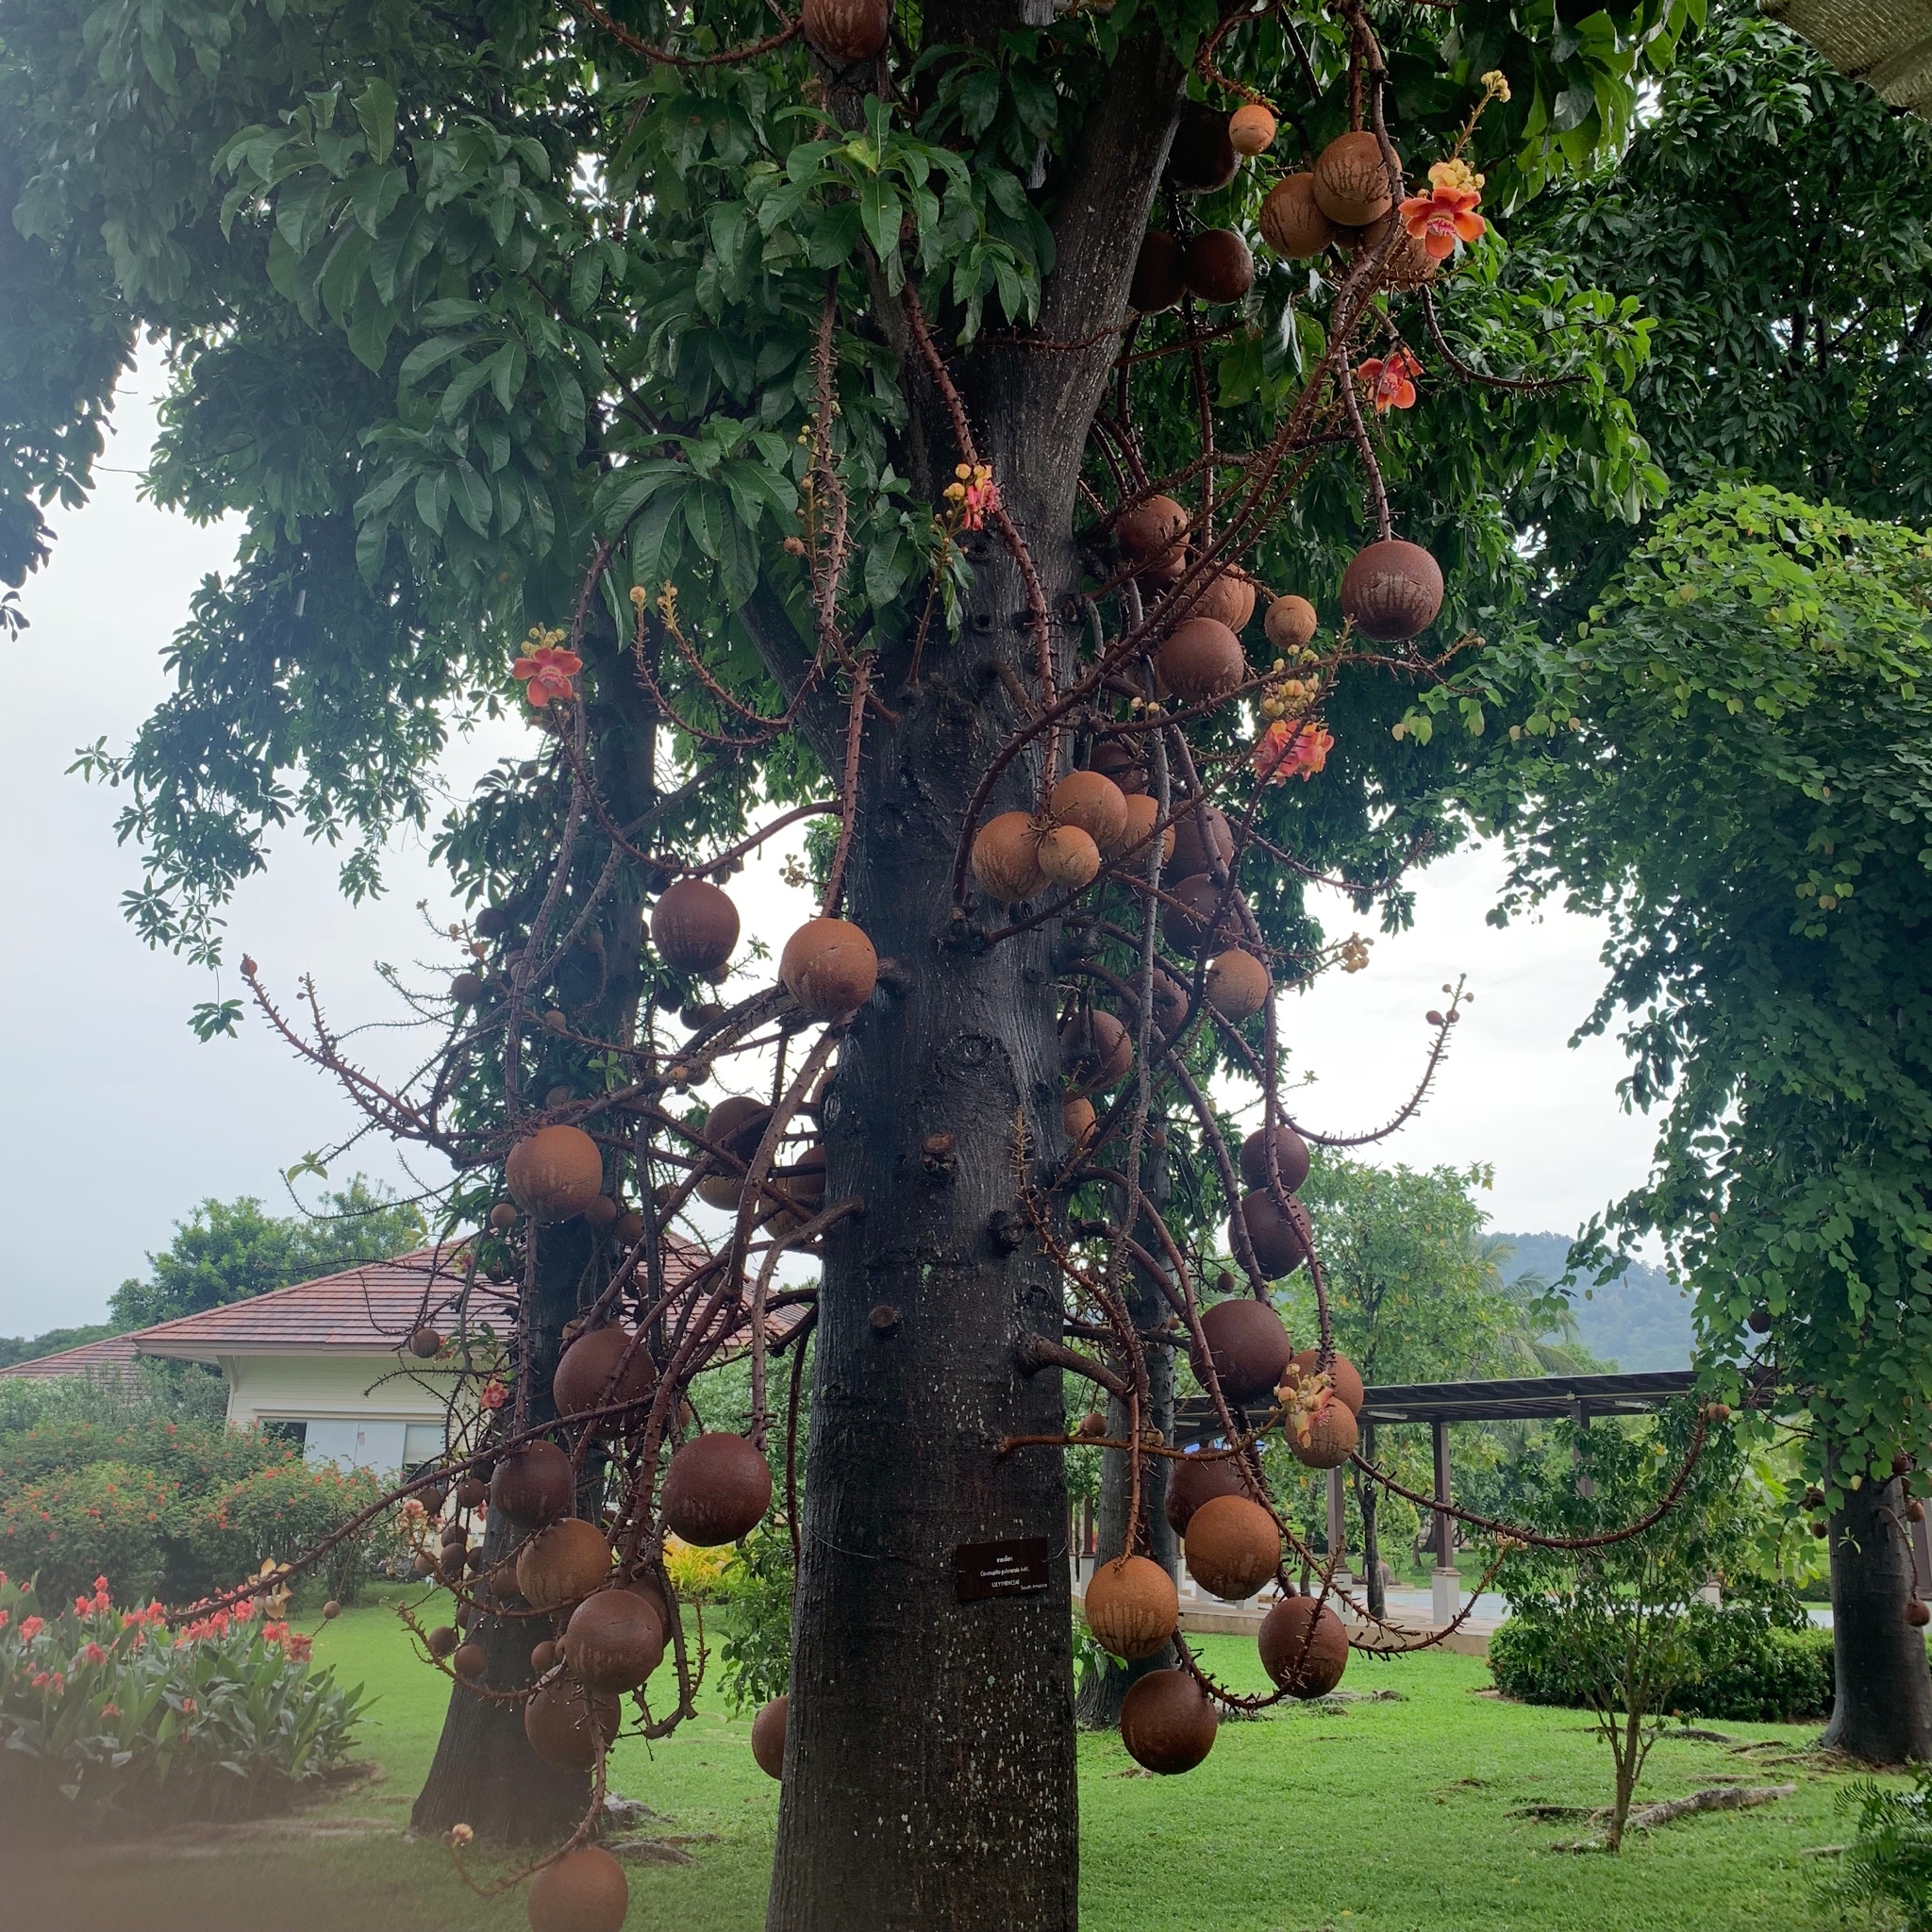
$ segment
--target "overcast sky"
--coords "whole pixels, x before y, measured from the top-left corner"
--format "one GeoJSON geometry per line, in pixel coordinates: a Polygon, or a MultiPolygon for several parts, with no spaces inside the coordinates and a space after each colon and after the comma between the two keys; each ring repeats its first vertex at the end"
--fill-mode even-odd
{"type": "MultiPolygon", "coordinates": [[[[104,737],[118,750],[168,689],[160,657],[202,575],[227,566],[233,533],[200,529],[139,501],[136,479],[153,433],[153,408],[138,393],[124,400],[96,497],[83,512],[60,515],[54,565],[29,580],[23,599],[34,627],[12,652],[8,701],[0,717],[0,807],[12,828],[10,915],[0,940],[0,1151],[11,1208],[0,1223],[0,1334],[100,1320],[111,1291],[202,1198],[253,1194],[285,1208],[283,1171],[353,1124],[341,1095],[276,1042],[253,1012],[237,1039],[201,1045],[186,1024],[192,1006],[218,993],[207,973],[143,946],[121,916],[120,898],[142,875],[137,852],[114,841],[120,794],[64,774],[76,747],[104,737]]],[[[1624,1057],[1613,1040],[1565,1047],[1602,983],[1596,927],[1561,912],[1500,931],[1484,924],[1500,872],[1494,855],[1478,851],[1443,861],[1422,875],[1415,929],[1374,943],[1372,967],[1283,1002],[1283,1030],[1300,1073],[1319,1076],[1294,1110],[1316,1127],[1356,1132],[1392,1114],[1420,1072],[1442,983],[1467,972],[1476,994],[1424,1114],[1375,1157],[1415,1164],[1492,1162],[1494,1226],[1510,1231],[1570,1230],[1642,1175],[1653,1131],[1615,1100],[1624,1057]]],[[[268,874],[248,883],[229,913],[230,958],[247,949],[291,1005],[297,974],[312,971],[337,1024],[395,1018],[395,1000],[372,971],[380,959],[429,979],[449,972],[448,948],[433,932],[454,914],[422,839],[401,837],[390,853],[384,899],[353,908],[335,892],[335,859],[292,830],[275,841],[268,874]]],[[[751,866],[733,887],[748,929],[776,946],[808,907],[777,880],[777,854],[751,866]]],[[[525,727],[507,724],[452,753],[444,776],[460,792],[492,758],[525,742],[525,727]]],[[[338,1181],[357,1170],[413,1188],[394,1151],[372,1138],[332,1172],[338,1181]]],[[[391,1033],[369,1041],[375,1065],[395,1066],[408,1042],[391,1033]]],[[[1352,917],[1339,899],[1326,912],[1338,937],[1352,917]]],[[[230,968],[219,996],[244,991],[230,968]]],[[[417,1168],[431,1182],[445,1172],[434,1159],[417,1168]]]]}

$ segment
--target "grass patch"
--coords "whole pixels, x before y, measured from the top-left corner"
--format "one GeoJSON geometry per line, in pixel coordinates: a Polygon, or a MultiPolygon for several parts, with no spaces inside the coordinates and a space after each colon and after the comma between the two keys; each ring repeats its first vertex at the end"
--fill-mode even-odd
{"type": "MultiPolygon", "coordinates": [[[[1225,1724],[1208,1763],[1185,1779],[1140,1777],[1114,1737],[1081,1738],[1083,1932],[1807,1932],[1844,1923],[1814,1891],[1819,1861],[1801,1852],[1843,1836],[1831,1806],[1840,1779],[1802,1766],[1762,1766],[1718,1744],[1668,1740],[1657,1746],[1639,1801],[1673,1796],[1722,1779],[1799,1783],[1796,1796],[1750,1811],[1694,1819],[1637,1839],[1618,1860],[1552,1851],[1578,1829],[1507,1816],[1521,1806],[1603,1803],[1610,1767],[1580,1712],[1517,1706],[1477,1694],[1489,1682],[1481,1661],[1430,1652],[1396,1664],[1353,1663],[1346,1688],[1399,1690],[1404,1700],[1280,1711],[1257,1722],[1225,1724]]],[[[401,1840],[409,1805],[430,1760],[446,1697],[445,1682],[409,1658],[405,1632],[385,1607],[351,1611],[319,1634],[316,1656],[374,1693],[358,1748],[381,1775],[340,1790],[294,1817],[233,1831],[181,1831],[135,1844],[58,1848],[1,1840],[0,1928],[55,1932],[516,1932],[526,1924],[520,1896],[484,1905],[460,1889],[440,1846],[401,1840]]],[[[692,1864],[633,1866],[631,1926],[678,1925],[686,1932],[761,1932],[778,1792],[751,1761],[748,1724],[708,1695],[697,1720],[655,1747],[625,1741],[615,1754],[611,1787],[667,1816],[666,1831],[691,1839],[692,1864]]],[[[1238,1639],[1205,1640],[1209,1664],[1239,1688],[1261,1688],[1253,1646],[1238,1639]]],[[[1809,1738],[1807,1726],[1722,1724],[1737,1740],[1809,1738]]]]}

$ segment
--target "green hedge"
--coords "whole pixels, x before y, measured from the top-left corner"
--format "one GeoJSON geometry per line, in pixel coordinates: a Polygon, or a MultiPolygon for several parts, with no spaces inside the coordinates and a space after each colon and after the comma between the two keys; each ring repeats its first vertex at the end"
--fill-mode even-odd
{"type": "MultiPolygon", "coordinates": [[[[1699,1603],[1684,1618],[1696,1663],[1691,1675],[1668,1697],[1668,1714],[1690,1718],[1777,1722],[1824,1718],[1829,1713],[1833,1693],[1832,1633],[1811,1626],[1793,1627],[1770,1609],[1745,1605],[1719,1607],[1699,1603]]],[[[1583,1707],[1590,1701],[1558,1612],[1524,1604],[1492,1636],[1488,1659],[1498,1689],[1526,1703],[1583,1707]]]]}

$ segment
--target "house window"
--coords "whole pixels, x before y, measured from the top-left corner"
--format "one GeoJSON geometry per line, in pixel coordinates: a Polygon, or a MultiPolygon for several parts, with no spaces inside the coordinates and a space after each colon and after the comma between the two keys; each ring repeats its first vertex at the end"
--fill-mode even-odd
{"type": "Polygon", "coordinates": [[[303,1420],[272,1419],[264,1422],[262,1425],[265,1434],[300,1446],[306,1444],[308,1424],[303,1420]]]}
{"type": "Polygon", "coordinates": [[[411,1477],[441,1458],[446,1449],[445,1424],[438,1423],[409,1423],[404,1431],[403,1462],[406,1474],[411,1477]]]}

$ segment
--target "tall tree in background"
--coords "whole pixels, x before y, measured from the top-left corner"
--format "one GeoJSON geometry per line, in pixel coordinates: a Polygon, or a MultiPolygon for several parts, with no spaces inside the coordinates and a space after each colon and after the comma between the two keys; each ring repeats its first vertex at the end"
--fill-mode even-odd
{"type": "MultiPolygon", "coordinates": [[[[626,1574],[652,1574],[665,1529],[658,1463],[677,1400],[735,1322],[761,1352],[763,1292],[746,1273],[755,1218],[822,1258],[787,1764],[770,1923],[849,1932],[858,1887],[871,1924],[1071,1927],[1075,1916],[1075,1822],[1066,1574],[1033,1596],[962,1602],[954,1578],[961,1550],[1017,1536],[1058,1541],[1065,1372],[1147,1415],[1141,1338],[1115,1288],[1145,1213],[1149,1122],[1196,1116],[1180,1193],[1239,1192],[1203,1084],[1222,1064],[1256,1071],[1276,1118],[1272,1006],[1252,1011],[1221,982],[1208,1020],[1207,961],[1231,951],[1305,978],[1334,956],[1303,909],[1306,882],[1338,871],[1361,910],[1406,916],[1404,866],[1455,841],[1436,796],[1458,747],[1482,730],[1481,690],[1460,678],[1478,626],[1517,595],[1525,571],[1505,502],[1637,515],[1658,479],[1619,393],[1644,352],[1635,308],[1575,281],[1551,250],[1514,262],[1473,206],[1506,214],[1624,133],[1691,10],[1657,0],[1594,16],[1589,32],[1542,3],[1398,11],[1374,28],[1356,1],[1225,14],[1181,1],[1061,12],[1019,0],[889,10],[820,5],[780,24],[746,0],[696,10],[90,5],[11,16],[0,31],[0,177],[14,199],[12,325],[56,346],[58,380],[23,392],[5,427],[15,575],[45,547],[22,491],[83,491],[108,381],[139,328],[164,337],[174,376],[151,486],[161,501],[246,530],[238,568],[203,590],[172,654],[178,687],[126,752],[89,762],[121,783],[150,865],[132,909],[141,930],[212,962],[221,906],[291,821],[350,845],[343,880],[373,885],[386,833],[427,813],[428,770],[455,713],[526,692],[541,738],[447,827],[441,850],[480,903],[449,1004],[427,1008],[448,1030],[420,1082],[400,1094],[347,1066],[317,1006],[308,1031],[262,1008],[389,1129],[456,1160],[449,1214],[479,1226],[513,1148],[590,1128],[600,1165],[593,1198],[551,1224],[525,1179],[472,1262],[521,1283],[512,1398],[497,1425],[518,1436],[554,1426],[553,1382],[566,1322],[606,1311],[639,1321],[660,1385],[624,1424],[617,1527],[626,1574]],[[825,914],[861,927],[880,966],[852,1013],[796,974],[722,1007],[704,983],[728,955],[682,932],[668,907],[728,877],[749,842],[812,812],[834,823],[815,850],[825,914]],[[1024,866],[975,868],[968,853],[989,814],[1050,808],[1057,775],[1086,755],[1146,787],[1157,815],[1095,882],[1076,840],[1057,896],[1024,866]],[[1339,641],[1315,648],[1289,622],[1205,679],[1164,658],[1182,620],[1206,597],[1305,591],[1336,640],[1342,568],[1371,539],[1427,545],[1448,573],[1367,571],[1339,641]],[[685,1099],[776,1023],[788,1041],[775,1109],[746,1163],[685,1099]],[[696,1179],[738,1176],[735,1232],[697,1278],[714,1300],[666,1322],[662,1214],[675,1214],[696,1179]],[[1162,889],[1160,822],[1222,796],[1232,835],[1162,889]],[[1358,199],[1329,194],[1341,230],[1283,185],[1346,131],[1358,199]],[[1104,1091],[1131,1062],[1106,1141],[1070,1145],[1061,1074],[1104,1091]],[[1240,164],[1229,111],[1267,92],[1290,124],[1273,158],[1240,164]],[[771,1187],[793,1120],[823,1132],[823,1197],[771,1187]],[[1418,679],[1449,693],[1462,735],[1391,735],[1418,679]]],[[[545,1772],[515,1704],[458,1689],[418,1820],[506,1835],[570,1827],[588,1787],[580,1773],[545,1772]]],[[[1251,1293],[1297,1259],[1245,1231],[1298,1223],[1276,1177],[1232,1224],[1251,1293]]],[[[480,1607],[489,1681],[531,1696],[526,1624],[480,1607]]],[[[1199,1345],[1191,1253],[1171,1251],[1172,1282],[1199,1345]]],[[[239,1003],[209,1003],[206,1031],[239,1020],[239,1003]]]]}
{"type": "Polygon", "coordinates": [[[315,1215],[270,1216],[255,1197],[204,1201],[180,1224],[167,1249],[148,1256],[148,1277],[125,1280],[112,1298],[112,1313],[121,1329],[143,1327],[408,1252],[423,1245],[428,1232],[420,1208],[395,1200],[357,1174],[345,1188],[328,1193],[315,1215]]]}

